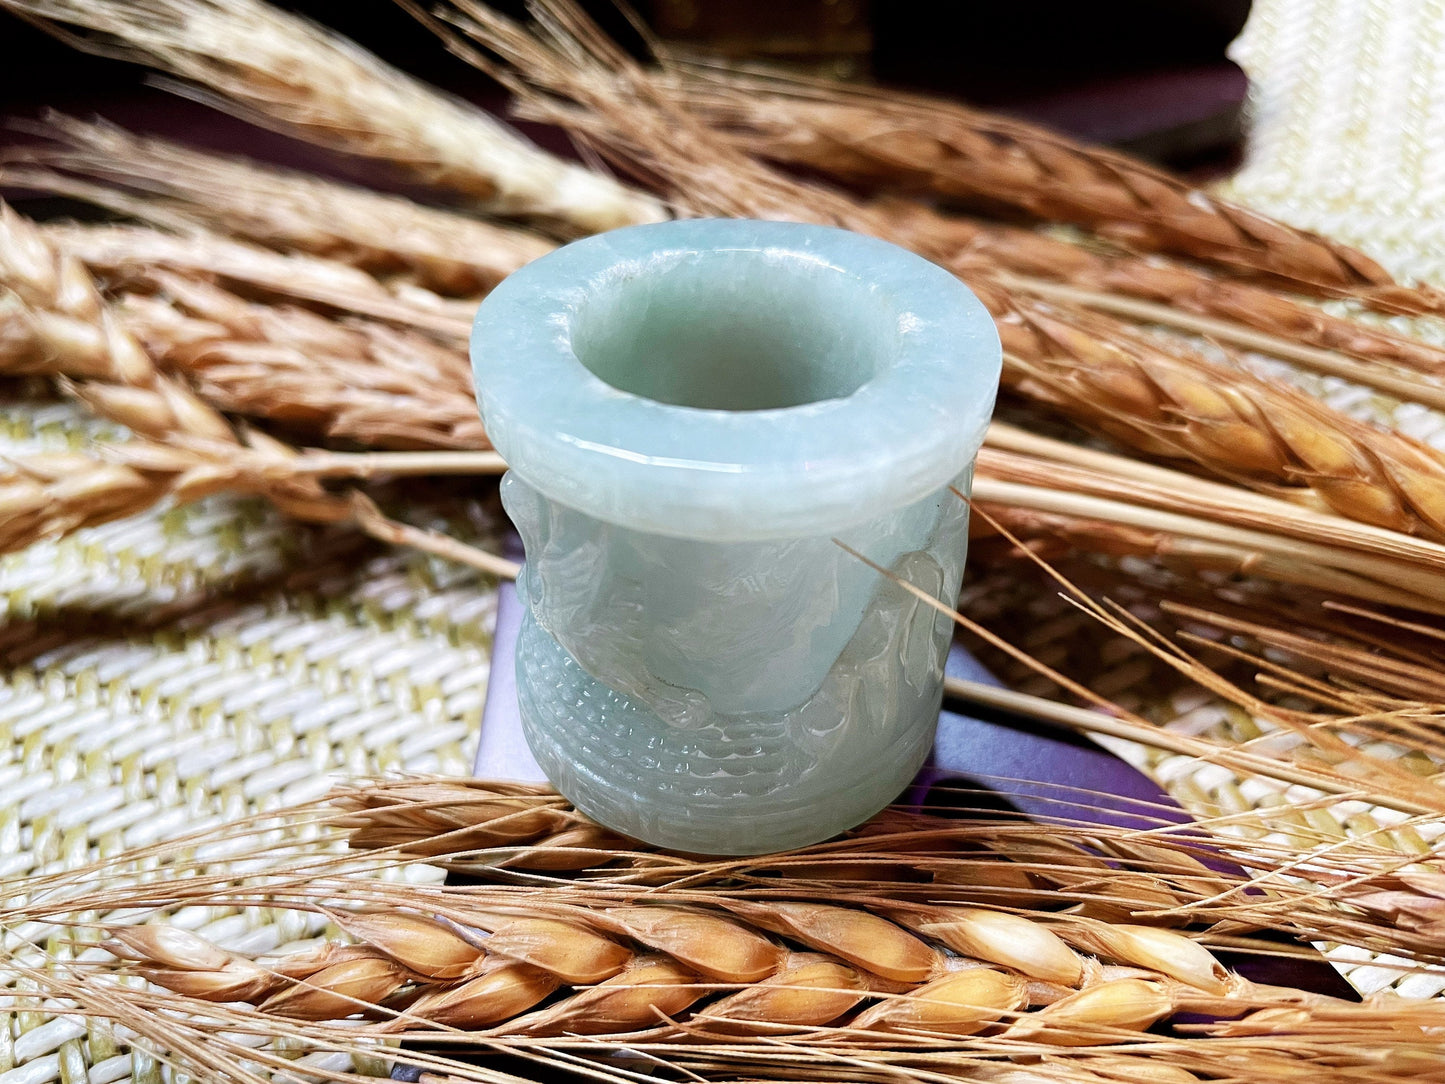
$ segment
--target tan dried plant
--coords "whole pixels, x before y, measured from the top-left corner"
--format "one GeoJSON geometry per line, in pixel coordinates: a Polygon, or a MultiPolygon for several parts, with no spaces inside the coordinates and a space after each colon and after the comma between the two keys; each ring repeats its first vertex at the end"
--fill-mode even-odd
{"type": "MultiPolygon", "coordinates": [[[[821,1078],[1024,1080],[1013,1073],[1049,1070],[1040,1080],[1189,1080],[1230,1061],[1320,1079],[1380,1084],[1405,1064],[1425,1065],[1442,1019],[1440,1005],[1376,998],[1362,1005],[1291,988],[1257,985],[1227,971],[1207,944],[1239,926],[1245,912],[1203,934],[1088,913],[1104,892],[1147,909],[1144,875],[1207,912],[1254,902],[1253,918],[1304,935],[1323,906],[1318,894],[1204,865],[1201,840],[1142,830],[923,817],[899,809],[837,841],[781,855],[711,861],[663,855],[678,877],[640,892],[619,877],[580,880],[477,863],[481,884],[449,886],[373,880],[354,855],[337,854],[326,831],[264,863],[248,849],[179,877],[136,879],[132,871],[162,864],[188,869],[193,847],[242,839],[247,826],[233,825],[107,858],[88,870],[44,874],[0,919],[61,924],[88,942],[91,927],[69,911],[183,906],[320,910],[346,938],[263,957],[244,956],[165,922],[107,927],[116,961],[54,962],[25,973],[69,1011],[121,1020],[181,1066],[198,1058],[181,1041],[204,1044],[214,1073],[242,1058],[267,1066],[275,1055],[237,1037],[282,1037],[290,1049],[378,1055],[378,1042],[405,1042],[404,1060],[454,1080],[495,1080],[465,1058],[471,1048],[499,1049],[561,1066],[590,1053],[590,1071],[612,1080],[607,1053],[618,1044],[717,1080],[798,1079],[796,1052],[821,1078]],[[996,867],[1001,859],[1034,882],[1032,898],[1000,904],[1001,879],[919,882],[907,868],[996,867]],[[892,864],[892,882],[816,880],[816,865],[843,854],[892,864]],[[1180,1011],[1214,1019],[1203,1026],[1167,1022],[1180,1011]],[[159,992],[113,981],[144,976],[159,992]]],[[[558,820],[518,819],[519,811],[576,814],[544,789],[479,782],[408,780],[357,785],[342,795],[344,826],[396,828],[413,809],[417,852],[461,860],[474,853],[456,832],[486,829],[490,838],[552,832],[558,820]]],[[[267,813],[265,823],[315,824],[322,807],[267,813]]],[[[1298,860],[1299,851],[1253,844],[1250,860],[1298,860]]],[[[1390,883],[1357,871],[1348,880],[1354,890],[1390,883]]],[[[411,860],[369,852],[386,864],[411,860]]]]}
{"type": "MultiPolygon", "coordinates": [[[[1281,501],[1030,435],[1004,425],[991,429],[977,479],[979,499],[1013,508],[1011,523],[1032,523],[1030,534],[1065,533],[1109,551],[1148,552],[1186,559],[1198,565],[1239,569],[1350,595],[1431,610],[1445,599],[1435,588],[1445,549],[1436,544],[1370,528],[1281,501]]],[[[132,295],[120,311],[158,359],[188,374],[211,401],[229,410],[316,428],[324,435],[343,436],[381,447],[486,448],[464,356],[415,336],[370,324],[336,325],[302,309],[256,305],[203,281],[157,272],[156,280],[172,301],[132,295]]]]}
{"type": "MultiPolygon", "coordinates": [[[[1004,914],[1074,903],[1072,920],[1048,929],[1089,952],[1110,932],[1090,918],[1132,930],[1126,963],[1148,967],[1207,990],[1219,979],[1207,955],[1176,947],[1168,963],[1147,954],[1152,929],[1193,921],[1218,923],[1221,931],[1282,929],[1298,937],[1357,945],[1431,964],[1445,957],[1435,936],[1445,912],[1445,881],[1428,850],[1402,844],[1412,825],[1427,826],[1436,814],[1419,815],[1386,832],[1377,827],[1351,836],[1309,828],[1337,799],[1200,819],[1181,832],[1161,831],[1153,808],[1137,809],[1138,829],[1102,828],[1065,819],[1052,823],[997,822],[980,813],[962,821],[892,809],[841,839],[784,854],[714,861],[675,855],[607,836],[548,789],[472,781],[420,779],[344,787],[331,800],[344,812],[328,821],[347,832],[351,847],[378,853],[423,857],[470,877],[503,880],[514,870],[522,883],[585,884],[700,894],[737,917],[834,955],[851,951],[826,942],[826,922],[797,934],[791,910],[750,910],[749,895],[861,904],[954,950],[1027,972],[1034,980],[1059,982],[1074,964],[1004,914]],[[1022,968],[1006,955],[1032,945],[1034,964],[1022,968]],[[969,933],[950,925],[959,908],[970,909],[969,933]],[[1218,862],[1223,851],[1257,872],[1251,875],[1218,862]],[[1301,853],[1313,855],[1307,869],[1299,869],[1301,853]],[[1150,926],[1133,931],[1145,915],[1150,926]]],[[[912,944],[870,924],[883,967],[902,977],[922,966],[912,944]]],[[[1090,808],[1097,796],[1083,790],[1059,795],[1078,808],[1090,808]]],[[[1215,760],[1206,747],[1192,753],[1215,760]]]]}
{"type": "Polygon", "coordinates": [[[1380,362],[1437,375],[1445,370],[1445,350],[1422,341],[1334,315],[1259,284],[1225,278],[1195,266],[1162,257],[1114,253],[1037,230],[1030,230],[944,213],[922,202],[893,198],[872,205],[892,220],[900,236],[915,235],[939,260],[965,278],[988,277],[1011,289],[1213,338],[1220,342],[1283,358],[1301,366],[1376,387],[1404,398],[1438,392],[1438,386],[1392,368],[1381,371],[1380,362]]]}
{"type": "MultiPolygon", "coordinates": [[[[1230,998],[1239,1010],[1279,1004],[1280,996],[1230,976],[1206,948],[1175,930],[1055,917],[1030,917],[968,906],[909,910],[899,925],[865,909],[804,902],[558,906],[527,892],[496,913],[459,899],[446,909],[465,922],[404,911],[331,912],[339,928],[357,941],[259,961],[234,956],[172,926],[123,927],[115,931],[111,950],[140,964],[143,976],[161,986],[206,1001],[251,1001],[264,1013],[303,1019],[333,1019],[376,1005],[375,1015],[410,1033],[430,1023],[504,1035],[611,1034],[648,1030],[688,1012],[704,1031],[720,1024],[726,1033],[828,1026],[847,1016],[856,1031],[965,1036],[1013,1019],[1027,1005],[1043,1006],[1036,1025],[1046,1042],[1091,1041],[1083,1024],[1129,1031],[1147,1027],[1197,997],[1230,998]],[[1153,1013],[1119,1012],[1121,983],[1147,983],[1153,1013]],[[533,1009],[561,989],[562,999],[533,1009]]],[[[1034,1029],[1032,1013],[1004,1033],[1034,1029]]]]}
{"type": "MultiPolygon", "coordinates": [[[[157,140],[137,138],[113,126],[57,117],[38,131],[64,141],[62,148],[25,148],[13,156],[31,167],[0,168],[4,183],[91,200],[169,230],[199,225],[236,234],[276,247],[293,248],[379,271],[406,269],[427,286],[447,294],[478,294],[515,268],[552,248],[544,239],[394,196],[384,196],[314,177],[267,168],[157,140]]],[[[1435,374],[1445,370],[1445,352],[1424,342],[1331,315],[1255,285],[1227,280],[1175,261],[1102,253],[1041,233],[940,214],[920,203],[895,200],[878,205],[902,233],[923,234],[931,251],[948,254],[946,264],[965,277],[992,276],[1011,288],[1198,333],[1433,406],[1445,405],[1445,390],[1407,373],[1380,367],[1380,361],[1435,374]]]]}
{"type": "Polygon", "coordinates": [[[386,284],[359,268],[330,259],[298,253],[283,253],[197,229],[182,236],[139,226],[112,225],[46,224],[41,228],[48,242],[81,262],[94,273],[104,275],[115,288],[157,289],[152,273],[158,269],[196,277],[216,277],[261,294],[301,301],[340,313],[353,314],[427,333],[442,342],[465,343],[477,303],[445,298],[412,283],[386,284]]]}
{"type": "Polygon", "coordinates": [[[343,151],[399,166],[425,183],[466,196],[480,208],[500,214],[540,218],[571,230],[594,231],[666,217],[657,202],[597,171],[555,158],[479,109],[424,84],[327,29],[258,0],[4,0],[1,6],[91,51],[146,63],[185,79],[206,100],[250,119],[343,151]],[[64,26],[89,31],[89,36],[66,32],[64,26]]]}
{"type": "Polygon", "coordinates": [[[297,250],[364,268],[379,275],[407,272],[427,287],[451,296],[477,297],[520,266],[554,248],[553,242],[533,233],[314,176],[200,151],[160,139],[139,137],[113,125],[54,115],[34,131],[61,142],[12,151],[13,164],[0,169],[5,184],[92,199],[166,229],[195,226],[285,250],[297,250]],[[91,179],[76,185],[75,176],[91,179]]]}
{"type": "MultiPolygon", "coordinates": [[[[1437,612],[1445,603],[1437,582],[1445,550],[1435,543],[1366,526],[1279,500],[1026,434],[1006,426],[995,426],[980,460],[974,496],[1027,537],[1067,538],[1093,552],[1143,554],[1187,563],[1195,568],[1245,572],[1360,599],[1437,612]]],[[[487,447],[462,354],[400,329],[362,322],[341,325],[295,307],[258,305],[203,280],[184,277],[162,269],[147,274],[164,295],[128,295],[117,311],[159,363],[185,375],[208,401],[224,409],[307,430],[322,438],[342,437],[380,448],[459,449],[487,447]]],[[[386,460],[397,475],[468,469],[466,459],[440,462],[424,457],[386,460]]],[[[494,458],[480,457],[474,469],[489,474],[501,466],[494,458]]]]}
{"type": "MultiPolygon", "coordinates": [[[[1066,538],[1098,553],[1138,553],[1313,587],[1350,597],[1432,611],[1444,604],[1437,582],[1445,550],[1434,543],[1355,523],[1286,502],[1026,434],[997,425],[989,434],[976,482],[976,498],[1026,536],[1066,538]]],[[[128,294],[116,311],[160,364],[186,376],[213,405],[329,437],[342,437],[380,448],[458,449],[486,447],[463,354],[410,332],[367,322],[336,323],[303,308],[252,303],[215,284],[160,268],[145,274],[161,295],[128,294]]],[[[396,474],[468,470],[468,460],[387,459],[396,474]]],[[[501,466],[494,458],[479,457],[472,469],[489,474],[501,466]]]]}
{"type": "Polygon", "coordinates": [[[293,305],[266,305],[249,301],[213,283],[159,269],[149,275],[161,294],[128,294],[121,299],[114,310],[163,367],[185,375],[204,399],[226,412],[267,420],[322,438],[343,438],[372,447],[390,449],[485,449],[490,447],[479,416],[464,353],[419,333],[370,321],[339,322],[293,305]]]}
{"type": "Polygon", "coordinates": [[[1400,286],[1377,262],[1350,246],[1283,223],[1192,186],[1176,176],[1120,152],[1085,144],[1033,124],[969,108],[953,101],[872,87],[856,87],[774,73],[752,73],[709,66],[672,64],[669,69],[679,100],[762,155],[854,181],[904,190],[924,190],[994,208],[1007,207],[1045,220],[1077,223],[1130,248],[1180,253],[1247,274],[1262,274],[1332,296],[1351,296],[1394,311],[1440,312],[1442,296],[1429,286],[1400,286]]]}
{"type": "MultiPolygon", "coordinates": [[[[1284,384],[1211,363],[1184,343],[1144,337],[1135,327],[1112,317],[1005,291],[986,279],[970,283],[996,318],[1005,350],[1004,380],[1025,393],[1148,454],[1187,459],[1229,478],[1287,495],[1317,499],[1346,517],[1406,532],[1445,538],[1445,457],[1395,432],[1362,424],[1284,384]]],[[[563,0],[548,0],[549,19],[535,35],[470,0],[456,0],[460,31],[502,58],[509,67],[489,68],[507,81],[531,115],[566,126],[599,149],[656,176],[681,205],[697,212],[804,220],[847,227],[897,241],[932,257],[926,234],[899,235],[887,217],[841,193],[783,176],[716,139],[660,83],[604,38],[596,25],[563,0]]]]}
{"type": "Polygon", "coordinates": [[[261,494],[287,514],[312,523],[353,522],[385,541],[427,547],[498,574],[515,574],[514,563],[388,519],[362,493],[336,494],[321,486],[323,476],[364,476],[379,469],[375,460],[298,463],[298,451],[256,431],[243,440],[226,419],[182,382],[161,373],[143,347],[106,306],[89,274],[76,258],[56,250],[40,230],[0,203],[0,353],[0,373],[56,375],[95,412],[143,437],[111,452],[110,461],[82,454],[41,455],[11,462],[3,472],[0,542],[7,550],[142,511],[169,497],[184,502],[224,490],[261,494]]]}

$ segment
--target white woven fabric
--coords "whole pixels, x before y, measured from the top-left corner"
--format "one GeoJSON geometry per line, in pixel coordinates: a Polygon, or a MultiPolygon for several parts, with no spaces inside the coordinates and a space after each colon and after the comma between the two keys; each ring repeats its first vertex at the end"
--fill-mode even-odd
{"type": "MultiPolygon", "coordinates": [[[[99,856],[322,795],[333,781],[400,769],[465,774],[470,768],[489,669],[495,589],[470,569],[290,523],[261,502],[220,497],[105,525],[0,558],[0,877],[83,864],[99,856]]],[[[109,1030],[0,1005],[0,1080],[4,1084],[159,1078],[159,1066],[129,1053],[109,1030]]],[[[72,406],[20,404],[0,411],[0,448],[7,454],[66,449],[104,433],[72,406]]],[[[320,931],[295,914],[197,909],[182,920],[238,950],[261,953],[320,931]]],[[[44,930],[7,931],[7,949],[24,937],[63,957],[70,949],[44,930]]],[[[29,984],[0,972],[0,990],[25,991],[29,984]]]]}
{"type": "Polygon", "coordinates": [[[1445,282],[1445,4],[1438,0],[1254,0],[1251,17],[1231,53],[1251,80],[1249,139],[1245,162],[1224,191],[1232,197],[1289,222],[1358,245],[1397,274],[1445,282]]]}

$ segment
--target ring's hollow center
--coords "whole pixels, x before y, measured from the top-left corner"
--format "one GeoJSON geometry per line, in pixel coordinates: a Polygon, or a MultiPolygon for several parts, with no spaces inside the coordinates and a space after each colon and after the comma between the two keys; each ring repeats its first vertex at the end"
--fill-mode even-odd
{"type": "Polygon", "coordinates": [[[682,260],[631,268],[601,286],[574,316],[571,340],[577,359],[601,380],[620,390],[665,404],[705,409],[743,411],[791,407],[849,396],[897,360],[898,316],[895,306],[861,279],[808,254],[774,250],[716,250],[685,255],[682,260]]]}

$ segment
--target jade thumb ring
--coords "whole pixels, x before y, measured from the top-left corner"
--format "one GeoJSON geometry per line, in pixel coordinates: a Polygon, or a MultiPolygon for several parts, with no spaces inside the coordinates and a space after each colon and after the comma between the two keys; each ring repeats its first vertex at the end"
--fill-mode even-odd
{"type": "Polygon", "coordinates": [[[966,492],[996,394],[1002,353],[993,321],[956,277],[898,246],[833,228],[746,220],[690,220],[624,228],[572,243],[516,271],[482,302],[471,341],[475,378],[486,430],[509,464],[501,497],[524,542],[526,561],[517,587],[525,609],[516,658],[519,705],[529,747],[549,779],[578,809],[610,828],[659,846],[704,853],[756,853],[806,845],[853,826],[892,800],[923,764],[934,736],[951,620],[837,545],[835,538],[950,607],[957,599],[966,551],[968,507],[949,487],[966,492]]]}

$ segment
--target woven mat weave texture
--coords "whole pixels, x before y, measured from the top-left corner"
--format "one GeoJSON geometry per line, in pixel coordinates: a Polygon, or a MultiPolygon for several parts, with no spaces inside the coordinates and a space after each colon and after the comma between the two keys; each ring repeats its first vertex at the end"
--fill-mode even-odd
{"type": "MultiPolygon", "coordinates": [[[[385,551],[340,534],[297,528],[258,502],[213,498],[187,508],[157,511],[0,559],[0,876],[82,863],[92,857],[321,794],[334,778],[402,768],[464,774],[471,760],[487,680],[494,588],[475,573],[403,551],[385,551]]],[[[1234,54],[1253,80],[1252,135],[1244,166],[1224,190],[1246,204],[1360,245],[1399,273],[1445,281],[1445,4],[1423,0],[1259,0],[1234,54]]],[[[29,1010],[0,1020],[0,1084],[160,1079],[160,1069],[99,1028],[29,1010]]],[[[1286,800],[1278,788],[1121,746],[1186,804],[1207,812],[1286,800]]],[[[71,448],[106,432],[68,405],[0,404],[0,454],[71,448]]],[[[1334,380],[1297,377],[1313,393],[1445,448],[1445,417],[1334,380]]],[[[316,933],[264,913],[237,915],[197,908],[180,919],[226,945],[256,953],[316,933]]],[[[1154,714],[1189,732],[1249,733],[1250,722],[1202,697],[1147,705],[1154,714]]],[[[1412,996],[1436,996],[1445,988],[1445,973],[1400,978],[1387,964],[1356,957],[1345,970],[1365,992],[1389,984],[1412,996]]],[[[1338,832],[1380,823],[1378,812],[1342,806],[1333,811],[1338,832]]],[[[46,930],[21,930],[7,938],[46,944],[46,930]]]]}

